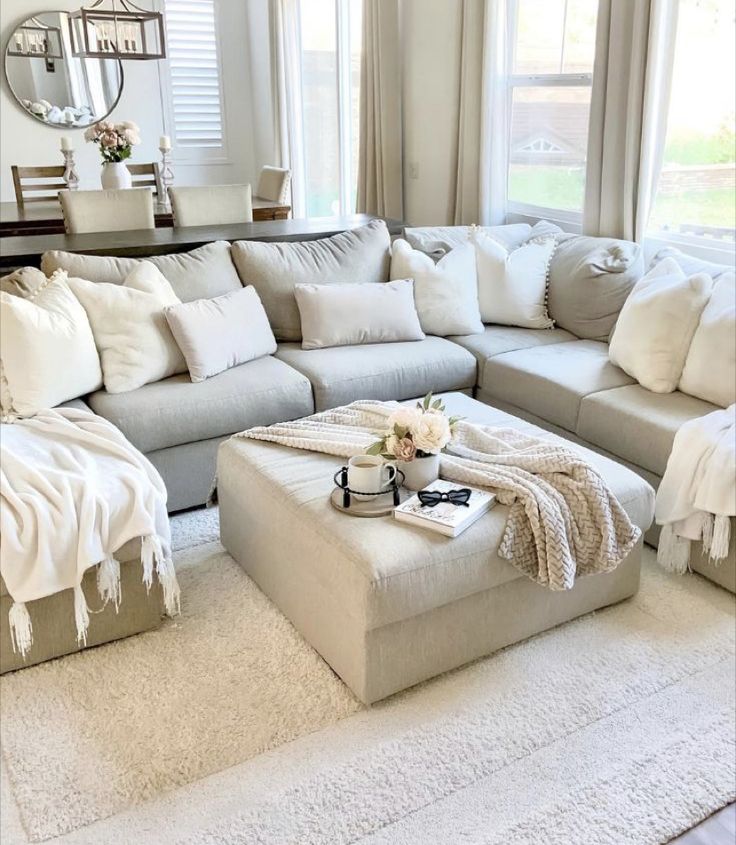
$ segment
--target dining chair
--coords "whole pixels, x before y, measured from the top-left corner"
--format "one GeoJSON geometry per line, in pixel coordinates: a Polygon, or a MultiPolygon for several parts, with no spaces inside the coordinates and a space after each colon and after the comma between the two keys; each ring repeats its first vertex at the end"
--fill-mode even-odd
{"type": "Polygon", "coordinates": [[[259,178],[256,194],[257,198],[269,200],[276,203],[283,204],[288,204],[288,194],[291,176],[291,170],[267,165],[262,167],[259,178]]]}
{"type": "Polygon", "coordinates": [[[134,188],[150,187],[154,189],[154,195],[156,203],[162,203],[164,200],[164,196],[159,164],[155,162],[147,163],[128,163],[126,166],[132,177],[132,184],[134,188]]]}
{"type": "Polygon", "coordinates": [[[171,187],[168,191],[175,227],[183,227],[232,224],[249,222],[253,220],[251,187],[249,183],[244,185],[227,185],[192,187],[171,187]]]}
{"type": "Polygon", "coordinates": [[[64,165],[42,166],[20,166],[12,165],[11,169],[17,205],[21,208],[27,203],[36,202],[48,202],[57,199],[58,191],[68,189],[64,176],[66,169],[64,165]]]}
{"type": "Polygon", "coordinates": [[[149,188],[136,188],[134,189],[78,191],[61,191],[58,195],[62,208],[65,227],[67,234],[79,234],[97,232],[154,229],[155,225],[153,197],[149,188]]]}

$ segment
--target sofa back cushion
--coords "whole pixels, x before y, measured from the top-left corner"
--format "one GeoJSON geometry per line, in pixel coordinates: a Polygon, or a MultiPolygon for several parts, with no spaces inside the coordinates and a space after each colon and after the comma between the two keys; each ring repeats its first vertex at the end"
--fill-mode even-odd
{"type": "Polygon", "coordinates": [[[736,401],[736,275],[731,271],[720,275],[714,284],[709,302],[704,309],[691,343],[679,383],[679,389],[685,393],[726,408],[736,401]]]}
{"type": "Polygon", "coordinates": [[[660,249],[654,256],[650,262],[649,269],[655,268],[664,258],[673,258],[687,275],[693,275],[697,273],[707,273],[714,281],[720,278],[723,274],[735,272],[733,266],[707,261],[698,257],[684,253],[674,246],[668,246],[660,249]]]}
{"type": "MultiPolygon", "coordinates": [[[[177,297],[184,302],[205,298],[211,298],[243,287],[232,261],[230,244],[225,241],[217,241],[185,253],[154,256],[144,259],[156,267],[170,283],[177,297]]],[[[141,259],[106,256],[84,255],[61,251],[50,251],[43,254],[41,268],[46,275],[50,275],[57,269],[66,270],[70,277],[76,277],[95,282],[122,284],[135,267],[140,264],[141,259]]]]}
{"type": "Polygon", "coordinates": [[[301,324],[294,292],[295,284],[366,283],[388,281],[390,264],[390,237],[385,222],[376,219],[367,225],[326,238],[311,241],[267,243],[255,241],[239,241],[232,245],[233,259],[243,285],[253,285],[260,297],[277,340],[284,341],[301,341],[301,324]]]}
{"type": "Polygon", "coordinates": [[[549,314],[558,326],[584,339],[607,341],[623,305],[638,279],[644,274],[644,262],[641,246],[628,241],[584,236],[575,236],[560,239],[550,265],[548,303],[549,314]]]}
{"type": "Polygon", "coordinates": [[[405,227],[404,238],[413,248],[426,253],[437,259],[453,249],[469,242],[473,233],[488,235],[504,246],[510,252],[532,238],[562,235],[562,230],[554,224],[541,219],[534,226],[524,223],[518,223],[494,226],[471,226],[467,225],[447,226],[405,227]]]}

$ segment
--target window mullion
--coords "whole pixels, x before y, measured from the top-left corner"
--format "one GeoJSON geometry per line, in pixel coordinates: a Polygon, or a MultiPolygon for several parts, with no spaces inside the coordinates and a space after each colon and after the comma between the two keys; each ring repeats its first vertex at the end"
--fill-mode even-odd
{"type": "Polygon", "coordinates": [[[339,171],[339,205],[341,214],[348,214],[351,209],[351,101],[350,9],[349,0],[335,0],[336,30],[337,106],[339,143],[338,147],[339,171]]]}

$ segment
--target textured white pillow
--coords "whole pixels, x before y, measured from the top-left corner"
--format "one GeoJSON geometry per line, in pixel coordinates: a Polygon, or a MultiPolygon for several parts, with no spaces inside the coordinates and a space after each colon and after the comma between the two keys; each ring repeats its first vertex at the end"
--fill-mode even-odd
{"type": "Polygon", "coordinates": [[[222,371],[275,352],[277,345],[263,306],[254,286],[247,287],[212,299],[202,299],[169,307],[165,311],[166,319],[184,355],[193,382],[200,382],[222,371]]]}
{"type": "Polygon", "coordinates": [[[38,411],[98,390],[102,383],[100,363],[87,315],[68,286],[65,271],[58,271],[44,285],[36,289],[28,299],[0,292],[0,358],[2,390],[0,396],[3,418],[8,419],[33,416],[38,411]]]}
{"type": "Polygon", "coordinates": [[[180,301],[166,279],[155,266],[147,262],[141,262],[129,274],[122,285],[76,279],[69,279],[69,285],[87,312],[101,360],[105,389],[110,393],[126,392],[179,373],[186,372],[186,363],[172,335],[163,312],[165,307],[180,301]]]}
{"type": "Polygon", "coordinates": [[[611,338],[609,349],[610,360],[639,382],[644,387],[656,393],[668,393],[675,390],[680,379],[691,342],[711,292],[712,282],[710,277],[701,273],[688,277],[673,258],[666,258],[637,282],[623,305],[611,338]]]}
{"type": "Polygon", "coordinates": [[[553,322],[546,311],[547,283],[550,261],[556,246],[555,238],[543,238],[538,241],[527,243],[510,252],[493,237],[478,231],[472,239],[475,245],[478,281],[478,297],[482,322],[541,329],[553,327],[553,322]]]}
{"type": "Polygon", "coordinates": [[[415,303],[422,330],[428,334],[441,336],[478,334],[484,331],[479,311],[475,255],[473,244],[466,244],[455,248],[436,263],[425,253],[414,249],[404,239],[397,239],[392,246],[391,268],[390,273],[392,279],[402,279],[413,278],[415,303]]]}
{"type": "Polygon", "coordinates": [[[699,324],[693,337],[679,384],[679,390],[725,408],[736,402],[736,274],[727,271],[714,284],[710,299],[702,312],[699,324]]]}
{"type": "Polygon", "coordinates": [[[363,283],[333,285],[297,284],[294,289],[301,319],[302,347],[306,349],[388,342],[423,340],[425,335],[420,324],[415,305],[412,280],[405,279],[377,284],[363,283]]]}

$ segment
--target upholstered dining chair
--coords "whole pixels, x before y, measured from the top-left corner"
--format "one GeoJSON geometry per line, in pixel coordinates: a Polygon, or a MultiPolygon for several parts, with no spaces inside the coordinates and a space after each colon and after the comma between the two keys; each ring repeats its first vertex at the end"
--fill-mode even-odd
{"type": "Polygon", "coordinates": [[[173,187],[168,190],[175,226],[180,227],[222,225],[251,222],[253,218],[251,188],[250,184],[243,185],[227,185],[192,187],[173,187]]]}
{"type": "Polygon", "coordinates": [[[256,194],[257,198],[264,199],[281,204],[288,204],[288,197],[291,175],[291,170],[270,166],[265,166],[261,168],[256,194]]]}
{"type": "Polygon", "coordinates": [[[59,195],[67,234],[78,234],[96,232],[154,229],[155,223],[152,192],[147,188],[134,189],[78,191],[60,191],[59,195]]]}

